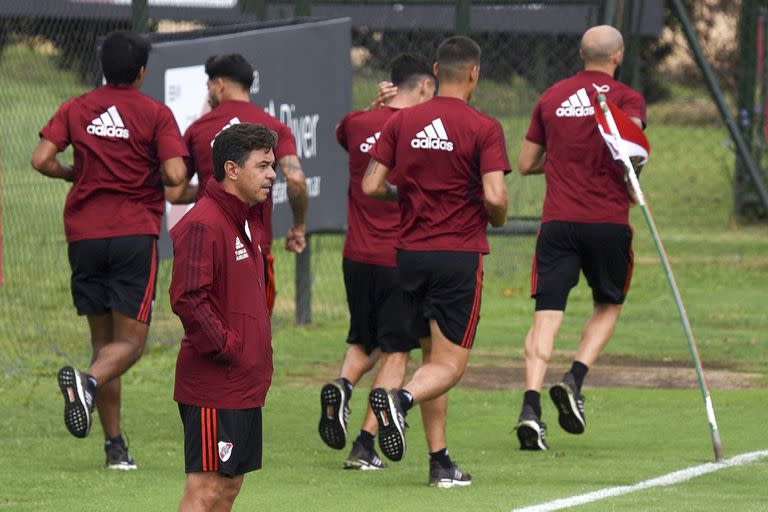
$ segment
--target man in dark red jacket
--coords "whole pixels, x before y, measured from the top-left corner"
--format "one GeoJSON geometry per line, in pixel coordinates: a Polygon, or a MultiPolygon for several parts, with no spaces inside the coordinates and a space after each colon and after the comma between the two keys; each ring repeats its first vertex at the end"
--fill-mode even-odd
{"type": "Polygon", "coordinates": [[[219,133],[213,145],[214,178],[206,184],[205,194],[170,232],[174,249],[174,262],[170,293],[173,311],[180,317],[185,331],[177,361],[174,398],[178,402],[184,430],[186,484],[181,510],[229,510],[240,489],[244,474],[261,468],[261,411],[272,377],[271,327],[264,293],[253,293],[254,288],[264,290],[264,265],[260,245],[251,241],[245,229],[246,218],[265,201],[276,178],[274,169],[276,134],[262,125],[239,124],[219,133]]]}

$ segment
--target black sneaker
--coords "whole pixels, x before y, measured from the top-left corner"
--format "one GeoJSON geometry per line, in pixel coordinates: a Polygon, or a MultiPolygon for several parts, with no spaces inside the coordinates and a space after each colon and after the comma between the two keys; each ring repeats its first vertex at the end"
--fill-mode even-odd
{"type": "Polygon", "coordinates": [[[344,448],[346,442],[347,426],[350,412],[348,404],[349,398],[346,393],[345,388],[339,380],[324,385],[321,392],[321,415],[318,429],[321,438],[329,447],[340,450],[344,448]]]}
{"type": "Polygon", "coordinates": [[[134,460],[129,453],[127,446],[123,443],[117,442],[111,443],[107,441],[105,445],[106,459],[106,468],[108,469],[128,471],[137,469],[137,466],[134,460]]]}
{"type": "Polygon", "coordinates": [[[93,395],[86,385],[85,380],[85,376],[80,373],[70,366],[63,366],[58,373],[58,383],[65,400],[64,418],[65,424],[70,433],[79,438],[85,438],[88,434],[90,430],[92,422],[92,414],[94,406],[93,395]]]}
{"type": "Polygon", "coordinates": [[[398,461],[403,458],[406,448],[405,432],[407,425],[395,390],[387,391],[383,388],[376,388],[369,394],[369,401],[371,408],[377,419],[379,431],[378,438],[380,448],[385,456],[391,460],[398,461]]]}
{"type": "Polygon", "coordinates": [[[430,461],[429,485],[434,487],[443,488],[462,487],[471,485],[471,475],[463,472],[453,463],[448,467],[443,467],[436,461],[430,461]]]}
{"type": "Polygon", "coordinates": [[[352,449],[343,465],[344,469],[363,470],[363,471],[374,470],[379,470],[387,468],[387,464],[379,458],[375,450],[375,449],[368,450],[359,443],[354,443],[352,449]]]}
{"type": "Polygon", "coordinates": [[[568,371],[564,376],[561,382],[550,388],[550,396],[559,411],[559,424],[565,431],[574,434],[580,434],[584,432],[586,424],[584,412],[584,398],[579,392],[572,374],[568,371]]]}
{"type": "Polygon", "coordinates": [[[542,451],[549,449],[545,439],[546,435],[546,425],[540,419],[529,405],[524,405],[516,426],[517,436],[520,442],[520,450],[542,451]]]}

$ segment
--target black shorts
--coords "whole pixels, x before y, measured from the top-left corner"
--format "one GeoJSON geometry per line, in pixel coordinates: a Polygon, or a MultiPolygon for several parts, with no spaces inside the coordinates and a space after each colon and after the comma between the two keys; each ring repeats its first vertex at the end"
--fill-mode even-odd
{"type": "Polygon", "coordinates": [[[578,283],[580,271],[584,273],[596,303],[613,304],[623,304],[630,285],[633,267],[632,230],[628,224],[596,224],[553,221],[542,224],[538,235],[532,270],[531,296],[536,299],[536,310],[551,310],[564,311],[570,290],[578,283]]]}
{"type": "Polygon", "coordinates": [[[429,336],[428,319],[435,319],[442,332],[451,342],[467,349],[472,348],[480,314],[483,274],[482,263],[482,254],[474,252],[446,251],[418,251],[398,250],[397,261],[402,287],[412,308],[419,312],[418,321],[412,324],[412,332],[419,337],[429,336]]]}
{"type": "Polygon", "coordinates": [[[74,303],[79,315],[102,315],[114,310],[147,324],[150,323],[154,303],[157,272],[157,237],[150,235],[134,235],[130,236],[77,241],[69,244],[68,253],[72,273],[71,278],[71,289],[74,303]]]}
{"type": "Polygon", "coordinates": [[[216,472],[224,476],[232,477],[260,469],[262,465],[262,417],[261,408],[239,409],[240,410],[207,408],[183,404],[179,404],[179,410],[184,430],[185,473],[204,472],[216,472]]]}
{"type": "Polygon", "coordinates": [[[350,326],[347,343],[362,345],[368,355],[378,347],[383,353],[406,352],[419,347],[419,339],[411,334],[410,325],[415,311],[408,308],[404,294],[400,286],[397,268],[363,263],[343,258],[343,269],[350,319],[350,326]]]}

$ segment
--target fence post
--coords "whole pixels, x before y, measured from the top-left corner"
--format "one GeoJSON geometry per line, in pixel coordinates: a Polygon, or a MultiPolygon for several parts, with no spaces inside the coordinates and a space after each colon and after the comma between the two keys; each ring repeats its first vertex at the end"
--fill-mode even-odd
{"type": "Polygon", "coordinates": [[[148,0],[132,0],[132,30],[137,33],[145,33],[148,29],[148,0]]]}
{"type": "Polygon", "coordinates": [[[471,31],[471,14],[472,0],[456,0],[455,23],[455,31],[456,35],[469,36],[471,31]]]}
{"type": "Polygon", "coordinates": [[[616,13],[618,0],[604,0],[602,7],[602,24],[616,26],[616,13]]]}
{"type": "Polygon", "coordinates": [[[255,16],[259,21],[263,21],[267,19],[267,0],[238,0],[241,13],[246,16],[255,16]]]}
{"type": "Polygon", "coordinates": [[[295,0],[295,17],[310,17],[312,9],[312,0],[295,0]]]}
{"type": "MultiPolygon", "coordinates": [[[[743,0],[741,8],[739,24],[739,54],[737,76],[737,95],[738,121],[742,134],[749,149],[754,152],[754,145],[755,135],[754,131],[755,121],[754,116],[756,76],[758,0],[743,0]]],[[[734,178],[734,215],[739,219],[753,220],[761,215],[755,210],[759,205],[754,189],[747,173],[743,158],[737,157],[734,178]]],[[[762,216],[765,217],[768,213],[764,211],[762,216]]]]}
{"type": "Polygon", "coordinates": [[[296,288],[295,303],[295,316],[297,325],[306,325],[312,323],[312,285],[311,262],[311,235],[306,233],[306,249],[296,256],[295,287],[296,288]]]}

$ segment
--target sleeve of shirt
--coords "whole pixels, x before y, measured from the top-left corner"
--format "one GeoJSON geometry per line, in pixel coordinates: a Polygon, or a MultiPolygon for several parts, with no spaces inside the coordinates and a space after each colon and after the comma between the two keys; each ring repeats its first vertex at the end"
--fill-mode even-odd
{"type": "Polygon", "coordinates": [[[481,139],[480,152],[480,174],[497,171],[502,171],[506,174],[510,172],[511,168],[509,163],[504,134],[502,126],[498,121],[494,121],[490,126],[485,136],[481,139]]]}
{"type": "Polygon", "coordinates": [[[210,295],[214,272],[214,261],[216,248],[210,228],[200,223],[192,223],[182,231],[173,235],[174,258],[170,293],[172,310],[181,320],[185,334],[196,351],[202,356],[228,361],[233,360],[242,349],[242,340],[237,332],[229,328],[211,306],[210,295]]]}
{"type": "Polygon", "coordinates": [[[342,120],[336,128],[336,138],[339,144],[344,150],[348,152],[347,123],[349,115],[346,115],[342,120]]]}
{"type": "Polygon", "coordinates": [[[621,103],[617,105],[630,117],[635,117],[641,120],[644,127],[646,124],[646,104],[644,98],[640,94],[635,91],[630,89],[622,98],[621,103]]]}
{"type": "Polygon", "coordinates": [[[177,124],[170,109],[163,105],[159,112],[156,126],[155,137],[158,158],[161,162],[176,157],[188,157],[189,155],[177,124]]]}
{"type": "MultiPolygon", "coordinates": [[[[183,140],[188,153],[184,160],[187,171],[187,178],[191,179],[196,172],[195,164],[193,156],[194,140],[194,130],[191,125],[187,129],[183,136],[183,140]]],[[[205,184],[201,184],[202,187],[205,184]]]]}
{"type": "Polygon", "coordinates": [[[375,160],[390,169],[394,168],[396,164],[397,135],[399,131],[401,116],[399,112],[389,118],[382,129],[380,137],[369,151],[369,155],[375,160]]]}
{"type": "Polygon", "coordinates": [[[542,146],[546,146],[546,135],[541,113],[541,101],[538,101],[534,109],[529,127],[525,137],[525,139],[531,142],[542,146]]]}
{"type": "Polygon", "coordinates": [[[40,137],[51,141],[62,152],[71,142],[69,129],[68,114],[70,108],[74,100],[70,100],[60,106],[58,110],[45,126],[39,132],[40,137]]]}
{"type": "Polygon", "coordinates": [[[293,155],[298,155],[294,137],[289,127],[282,123],[280,123],[276,132],[278,136],[278,141],[275,150],[275,159],[278,161],[286,156],[293,155]]]}

